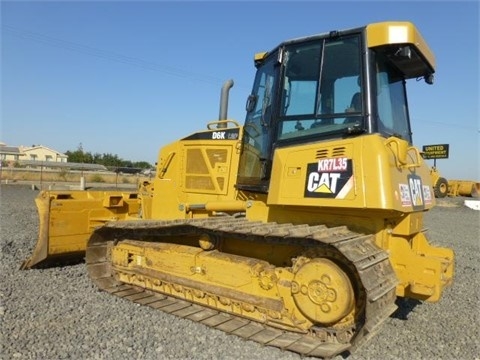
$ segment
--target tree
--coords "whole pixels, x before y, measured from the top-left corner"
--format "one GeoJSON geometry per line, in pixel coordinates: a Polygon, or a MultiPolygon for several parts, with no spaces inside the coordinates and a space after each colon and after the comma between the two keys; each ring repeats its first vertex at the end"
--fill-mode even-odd
{"type": "Polygon", "coordinates": [[[85,155],[83,149],[82,144],[81,142],[75,151],[66,151],[65,153],[68,157],[69,162],[80,163],[84,163],[85,157],[85,155]]]}
{"type": "Polygon", "coordinates": [[[137,162],[133,162],[129,160],[124,160],[120,158],[116,154],[104,153],[105,154],[85,152],[83,149],[82,143],[81,142],[75,151],[66,151],[65,153],[68,157],[68,162],[81,163],[91,163],[96,164],[103,165],[107,167],[126,167],[146,169],[151,169],[152,165],[150,163],[143,161],[137,162]]]}

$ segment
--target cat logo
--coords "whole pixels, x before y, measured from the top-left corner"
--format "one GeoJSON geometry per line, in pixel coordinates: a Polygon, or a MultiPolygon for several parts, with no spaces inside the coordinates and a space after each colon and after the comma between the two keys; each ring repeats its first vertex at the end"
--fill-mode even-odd
{"type": "Polygon", "coordinates": [[[408,184],[399,184],[400,193],[401,201],[402,206],[406,207],[411,206],[415,210],[422,210],[425,208],[425,204],[431,204],[432,199],[429,187],[422,184],[422,179],[418,176],[413,174],[407,175],[408,184]]]}
{"type": "Polygon", "coordinates": [[[304,197],[330,198],[344,199],[353,187],[353,173],[352,160],[345,158],[331,158],[320,160],[316,163],[307,164],[307,175],[304,197]]]}
{"type": "Polygon", "coordinates": [[[423,186],[421,177],[416,175],[411,174],[407,176],[408,180],[408,185],[409,185],[412,202],[412,206],[414,210],[419,210],[424,209],[424,202],[423,186]]]}

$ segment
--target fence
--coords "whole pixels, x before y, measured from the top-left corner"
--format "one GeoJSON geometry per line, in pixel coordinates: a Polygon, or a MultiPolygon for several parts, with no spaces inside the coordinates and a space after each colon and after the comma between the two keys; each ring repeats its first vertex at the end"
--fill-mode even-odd
{"type": "Polygon", "coordinates": [[[26,182],[34,184],[38,184],[39,188],[43,188],[47,185],[64,185],[73,183],[78,184],[83,180],[86,184],[104,184],[125,185],[130,185],[135,186],[141,180],[151,178],[140,174],[131,174],[119,173],[108,171],[90,171],[62,169],[28,168],[0,167],[0,181],[4,184],[26,182]]]}

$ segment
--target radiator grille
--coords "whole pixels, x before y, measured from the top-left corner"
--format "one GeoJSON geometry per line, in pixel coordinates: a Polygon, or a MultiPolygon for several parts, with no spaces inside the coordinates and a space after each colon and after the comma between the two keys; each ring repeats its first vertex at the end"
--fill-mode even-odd
{"type": "Polygon", "coordinates": [[[229,152],[225,149],[211,149],[191,148],[186,150],[186,167],[185,186],[187,190],[219,191],[224,191],[227,182],[224,176],[228,176],[228,172],[223,176],[216,175],[216,166],[220,164],[227,167],[229,152]]]}

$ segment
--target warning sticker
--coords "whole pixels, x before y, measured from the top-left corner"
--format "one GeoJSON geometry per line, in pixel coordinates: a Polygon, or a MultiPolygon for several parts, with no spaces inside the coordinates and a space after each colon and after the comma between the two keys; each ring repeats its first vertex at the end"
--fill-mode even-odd
{"type": "Polygon", "coordinates": [[[412,202],[411,203],[410,191],[408,185],[409,184],[399,184],[400,196],[402,206],[411,206],[412,202]]]}
{"type": "Polygon", "coordinates": [[[429,186],[423,185],[423,195],[425,203],[426,204],[431,204],[432,202],[432,198],[431,191],[429,186]]]}

